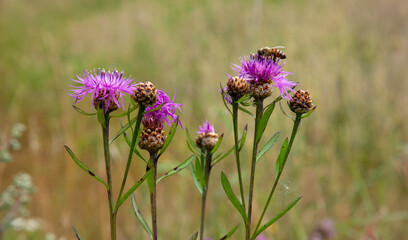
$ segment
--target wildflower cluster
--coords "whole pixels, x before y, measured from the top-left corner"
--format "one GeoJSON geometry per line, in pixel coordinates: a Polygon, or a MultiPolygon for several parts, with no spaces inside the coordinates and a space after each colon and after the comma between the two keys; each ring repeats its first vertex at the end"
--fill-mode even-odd
{"type": "MultiPolygon", "coordinates": [[[[210,122],[206,121],[198,129],[195,141],[187,134],[188,149],[193,153],[186,160],[159,177],[157,170],[158,161],[172,140],[178,125],[183,128],[177,113],[182,111],[182,104],[175,103],[175,95],[172,99],[163,91],[150,82],[133,83],[132,78],[127,78],[116,70],[112,72],[103,70],[83,71],[83,75],[72,80],[80,85],[74,86],[71,95],[78,102],[83,100],[87,94],[91,95],[92,105],[97,111],[97,116],[102,129],[106,170],[106,180],[102,179],[91,169],[79,160],[66,145],[66,149],[75,163],[106,187],[108,197],[111,235],[111,240],[116,240],[116,219],[119,208],[145,180],[150,194],[151,226],[147,224],[136,203],[136,199],[133,195],[132,201],[137,219],[152,240],[158,240],[157,208],[156,203],[157,196],[156,187],[159,182],[189,166],[196,187],[201,196],[201,208],[200,229],[189,239],[206,239],[204,235],[206,204],[211,172],[214,166],[233,152],[237,168],[237,175],[239,187],[239,196],[234,195],[230,181],[225,173],[221,172],[221,184],[228,198],[242,218],[246,234],[239,239],[252,240],[263,238],[262,232],[298,203],[300,197],[293,201],[272,220],[263,224],[263,219],[281,176],[301,121],[312,113],[314,109],[309,92],[301,90],[295,91],[296,83],[286,78],[293,73],[284,71],[286,55],[277,50],[265,48],[240,59],[240,65],[232,64],[231,67],[236,75],[229,75],[226,87],[221,90],[223,98],[230,104],[225,104],[231,114],[234,134],[234,143],[225,153],[217,153],[223,140],[223,134],[218,135],[210,122]],[[262,148],[259,146],[275,107],[282,99],[288,100],[289,109],[297,114],[293,121],[293,128],[290,137],[284,140],[276,162],[276,167],[272,186],[267,200],[256,224],[253,223],[252,209],[255,196],[254,191],[256,164],[278,139],[279,132],[272,136],[262,148]],[[110,146],[115,139],[123,135],[129,146],[128,159],[116,202],[113,198],[113,183],[111,175],[110,146]],[[254,119],[252,151],[249,170],[242,168],[240,156],[247,138],[247,125],[239,132],[239,110],[251,115],[254,119]],[[129,190],[125,191],[126,182],[132,159],[135,154],[146,163],[146,172],[129,190]],[[109,136],[109,125],[111,117],[123,117],[126,116],[128,121],[111,139],[109,136]],[[272,95],[275,88],[279,90],[279,95],[271,102],[264,106],[266,99],[272,95]],[[132,104],[125,110],[125,95],[130,95],[132,104]],[[242,171],[248,171],[248,184],[244,184],[242,171]],[[111,116],[112,112],[121,108],[126,112],[111,116]],[[146,150],[149,154],[148,160],[139,151],[146,150]],[[164,129],[167,125],[170,129],[167,135],[164,129]],[[128,130],[132,134],[125,134],[128,130]]],[[[237,226],[220,239],[227,239],[237,230],[237,226]]],[[[75,106],[76,110],[87,115],[96,115],[80,110],[75,106]]]]}

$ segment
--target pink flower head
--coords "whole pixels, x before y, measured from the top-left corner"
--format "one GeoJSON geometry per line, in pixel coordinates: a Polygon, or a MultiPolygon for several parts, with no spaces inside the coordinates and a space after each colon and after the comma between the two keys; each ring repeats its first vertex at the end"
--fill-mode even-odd
{"type": "Polygon", "coordinates": [[[272,86],[278,88],[282,97],[291,101],[291,97],[288,91],[295,92],[292,88],[297,85],[297,84],[286,79],[286,76],[293,73],[283,71],[282,69],[285,64],[279,60],[275,62],[271,58],[263,57],[259,56],[255,54],[252,54],[248,57],[241,58],[241,66],[234,64],[233,63],[231,68],[238,73],[240,77],[242,77],[250,83],[257,83],[258,81],[267,82],[272,82],[272,86]]]}
{"type": "Polygon", "coordinates": [[[71,91],[75,92],[69,95],[75,98],[76,102],[80,101],[88,94],[92,94],[92,106],[99,106],[99,102],[105,102],[104,107],[106,113],[110,107],[124,108],[123,99],[124,94],[131,94],[135,90],[135,86],[132,82],[132,79],[123,77],[123,72],[119,73],[116,69],[112,72],[98,69],[97,71],[93,71],[83,70],[83,76],[76,75],[78,79],[73,79],[71,80],[80,84],[80,86],[72,86],[73,88],[71,91]]]}
{"type": "Polygon", "coordinates": [[[175,95],[172,101],[168,96],[167,96],[165,92],[161,90],[157,90],[158,94],[156,103],[152,106],[146,108],[145,112],[149,113],[144,114],[142,121],[143,125],[146,127],[154,129],[155,128],[163,128],[164,121],[170,126],[177,121],[181,124],[181,123],[178,119],[177,115],[175,113],[176,109],[182,111],[181,108],[182,104],[174,103],[175,95]],[[147,112],[158,107],[161,106],[160,108],[150,112],[147,112]]]}
{"type": "Polygon", "coordinates": [[[198,131],[195,133],[199,134],[203,134],[214,133],[214,127],[207,121],[206,120],[203,124],[203,125],[198,127],[198,131]]]}

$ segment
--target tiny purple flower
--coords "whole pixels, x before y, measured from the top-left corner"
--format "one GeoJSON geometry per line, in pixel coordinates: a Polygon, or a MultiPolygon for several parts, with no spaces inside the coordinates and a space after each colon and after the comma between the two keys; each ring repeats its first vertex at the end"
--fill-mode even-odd
{"type": "Polygon", "coordinates": [[[78,79],[73,79],[71,80],[80,84],[80,86],[71,86],[73,87],[72,91],[75,93],[69,95],[75,98],[76,102],[80,101],[88,94],[92,94],[92,103],[91,110],[93,106],[100,106],[100,102],[105,102],[103,105],[105,109],[105,114],[112,106],[115,108],[120,108],[120,105],[124,110],[123,95],[126,94],[131,94],[135,89],[135,84],[132,83],[132,79],[123,77],[123,72],[119,73],[116,69],[112,72],[98,69],[97,71],[93,71],[83,70],[83,76],[76,75],[78,79]]]}
{"type": "Polygon", "coordinates": [[[152,128],[163,128],[164,121],[170,126],[177,121],[182,125],[174,111],[177,109],[182,110],[181,108],[182,104],[174,103],[175,95],[172,101],[168,96],[167,96],[165,92],[161,90],[157,90],[158,94],[156,103],[152,106],[147,107],[145,111],[146,113],[143,117],[142,122],[145,127],[152,128]],[[161,106],[160,108],[151,112],[147,112],[153,109],[158,107],[161,106]]]}
{"type": "Polygon", "coordinates": [[[207,121],[206,120],[203,124],[203,125],[198,127],[198,131],[195,133],[199,134],[203,134],[214,133],[214,127],[207,121]]]}
{"type": "Polygon", "coordinates": [[[286,79],[286,76],[293,73],[283,71],[282,69],[284,65],[284,63],[280,61],[274,62],[271,58],[261,57],[255,54],[252,54],[248,57],[241,58],[241,66],[234,64],[233,63],[231,67],[234,71],[238,72],[240,77],[242,77],[250,83],[256,83],[259,81],[273,83],[272,86],[278,88],[282,97],[291,101],[291,97],[287,91],[296,92],[291,88],[297,85],[297,84],[286,79]]]}

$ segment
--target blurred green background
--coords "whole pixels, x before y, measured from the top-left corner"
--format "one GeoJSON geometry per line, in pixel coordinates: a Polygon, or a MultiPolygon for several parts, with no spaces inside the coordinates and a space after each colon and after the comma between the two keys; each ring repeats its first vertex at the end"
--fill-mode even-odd
{"type": "MultiPolygon", "coordinates": [[[[21,171],[30,173],[37,188],[29,207],[31,217],[40,218],[43,232],[26,239],[42,239],[49,231],[67,239],[74,239],[71,225],[75,226],[85,239],[109,239],[108,214],[105,189],[76,166],[65,151],[63,145],[69,145],[82,161],[104,177],[101,132],[95,118],[79,115],[71,106],[75,101],[68,95],[73,78],[84,69],[102,68],[123,71],[137,82],[149,80],[172,96],[177,88],[176,102],[183,103],[182,123],[193,132],[205,120],[212,122],[217,132],[225,134],[223,149],[229,148],[233,142],[230,118],[223,105],[218,90],[221,82],[225,86],[231,63],[239,63],[239,58],[264,46],[284,45],[287,56],[285,70],[295,73],[288,78],[299,83],[299,88],[309,90],[318,108],[312,116],[303,122],[272,207],[267,214],[266,220],[298,196],[304,196],[293,210],[267,231],[267,239],[306,239],[320,220],[328,216],[336,223],[337,239],[401,239],[408,235],[408,127],[406,123],[408,115],[408,2],[404,0],[361,0],[329,1],[325,0],[253,1],[163,1],[125,1],[1,0],[0,5],[0,129],[2,135],[18,121],[28,126],[22,142],[23,150],[15,154],[13,164],[1,163],[1,187],[8,185],[15,174],[21,171]]],[[[188,239],[199,227],[200,197],[192,182],[190,171],[186,170],[159,183],[159,230],[161,239],[188,239]]],[[[236,179],[235,163],[231,155],[213,170],[208,201],[206,235],[217,238],[241,221],[228,201],[220,184],[220,172],[225,171],[231,179],[236,179]]],[[[268,135],[282,130],[278,143],[258,165],[254,217],[259,216],[272,183],[275,159],[282,140],[290,134],[291,123],[277,108],[267,129],[268,135]]],[[[118,239],[148,239],[127,202],[119,212],[118,239]]],[[[164,172],[187,158],[189,154],[185,141],[185,132],[179,129],[174,141],[158,164],[164,172]]],[[[112,149],[114,175],[117,185],[124,168],[127,154],[125,142],[121,138],[112,149]]],[[[144,186],[135,192],[142,211],[149,220],[149,203],[147,190],[144,186]]],[[[132,164],[132,177],[128,182],[136,181],[143,173],[145,167],[140,159],[132,164]]],[[[244,166],[248,167],[251,140],[248,140],[243,159],[244,166]]],[[[251,137],[254,123],[242,116],[240,124],[242,128],[248,122],[251,137]]],[[[77,105],[89,110],[89,98],[77,105]]],[[[242,225],[233,239],[239,239],[244,229],[242,225]]]]}

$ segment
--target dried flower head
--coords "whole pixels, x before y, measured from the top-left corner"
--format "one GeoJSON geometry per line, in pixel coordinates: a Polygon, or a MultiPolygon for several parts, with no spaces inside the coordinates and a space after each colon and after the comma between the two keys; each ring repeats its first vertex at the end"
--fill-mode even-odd
{"type": "Polygon", "coordinates": [[[181,104],[176,103],[168,97],[164,91],[157,90],[158,94],[157,96],[157,100],[154,105],[146,108],[146,112],[143,116],[142,121],[144,128],[143,128],[139,142],[139,147],[148,151],[153,152],[157,151],[162,148],[166,137],[165,137],[163,129],[164,121],[170,126],[178,121],[181,124],[175,112],[178,108],[181,112],[181,104]],[[150,111],[160,106],[162,106],[154,111],[150,111]]]}
{"type": "Polygon", "coordinates": [[[230,78],[227,83],[227,87],[225,89],[226,93],[230,96],[235,99],[239,99],[243,97],[244,95],[248,93],[249,87],[250,87],[248,83],[244,78],[237,76],[233,77],[230,77],[230,78]]]}
{"type": "Polygon", "coordinates": [[[81,86],[73,86],[72,90],[74,93],[69,95],[75,98],[77,102],[81,101],[87,94],[92,94],[92,106],[98,109],[104,109],[105,113],[109,111],[113,111],[121,107],[121,104],[124,110],[123,97],[126,94],[131,94],[135,90],[135,86],[132,82],[132,79],[126,78],[123,77],[123,73],[119,73],[116,69],[112,72],[98,69],[97,71],[91,71],[83,70],[83,77],[77,75],[77,79],[71,79],[75,82],[79,83],[81,86]]]}
{"type": "Polygon", "coordinates": [[[152,105],[156,102],[157,96],[157,90],[155,86],[150,82],[149,81],[147,82],[142,82],[137,84],[133,95],[132,96],[133,100],[141,105],[147,106],[151,106],[152,105]]]}
{"type": "Polygon", "coordinates": [[[207,121],[203,122],[203,126],[199,126],[198,128],[196,141],[196,145],[201,148],[203,148],[209,151],[211,151],[214,147],[218,140],[218,134],[215,133],[214,130],[213,126],[207,121]]]}
{"type": "Polygon", "coordinates": [[[289,101],[289,106],[292,111],[297,114],[303,114],[308,112],[312,109],[313,105],[312,102],[313,102],[311,97],[310,96],[309,91],[299,90],[297,92],[292,95],[292,100],[289,101]]]}
{"type": "Polygon", "coordinates": [[[251,85],[250,92],[252,93],[252,97],[255,99],[263,99],[272,95],[273,91],[272,85],[266,82],[259,81],[255,83],[252,83],[251,85]]]}
{"type": "MultiPolygon", "coordinates": [[[[241,66],[234,64],[232,65],[232,69],[238,72],[239,76],[243,78],[253,85],[259,82],[270,84],[274,87],[278,88],[282,97],[290,100],[291,98],[288,91],[294,92],[293,87],[297,85],[297,84],[286,79],[287,75],[292,74],[282,70],[284,63],[278,60],[276,62],[271,58],[259,56],[255,54],[252,54],[248,57],[241,58],[241,66]]],[[[258,84],[258,86],[265,86],[262,84],[258,84]]]]}

